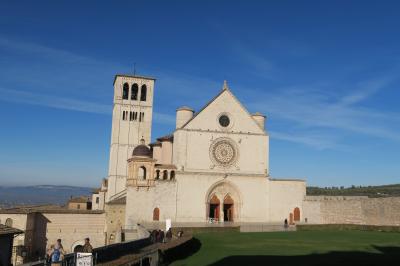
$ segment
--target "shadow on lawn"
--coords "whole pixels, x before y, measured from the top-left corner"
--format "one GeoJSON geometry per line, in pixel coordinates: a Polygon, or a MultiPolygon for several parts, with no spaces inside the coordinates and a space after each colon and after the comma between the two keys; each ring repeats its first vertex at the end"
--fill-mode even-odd
{"type": "Polygon", "coordinates": [[[293,266],[312,265],[361,265],[400,265],[400,247],[387,247],[373,246],[379,253],[340,251],[321,254],[316,254],[293,256],[237,256],[232,256],[226,257],[212,264],[213,266],[230,265],[289,265],[293,266]]]}
{"type": "Polygon", "coordinates": [[[161,259],[161,263],[159,263],[163,265],[163,264],[167,265],[174,261],[179,260],[181,260],[193,255],[195,253],[200,250],[201,246],[201,242],[197,239],[195,238],[191,238],[190,240],[180,245],[173,248],[167,250],[162,254],[161,259]]]}

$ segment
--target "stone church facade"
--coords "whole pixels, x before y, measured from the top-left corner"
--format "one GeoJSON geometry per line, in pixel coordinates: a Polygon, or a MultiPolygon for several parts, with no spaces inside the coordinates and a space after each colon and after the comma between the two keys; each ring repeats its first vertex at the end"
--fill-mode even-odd
{"type": "Polygon", "coordinates": [[[186,106],[176,109],[176,126],[174,131],[151,142],[152,111],[155,79],[147,77],[116,75],[114,82],[114,100],[110,156],[109,175],[98,192],[93,195],[93,208],[102,209],[119,201],[118,208],[125,207],[123,214],[113,218],[118,220],[118,226],[123,230],[133,229],[138,225],[171,219],[173,223],[224,223],[228,222],[241,223],[281,223],[285,220],[299,220],[306,191],[305,181],[293,179],[273,179],[269,174],[269,136],[265,126],[265,116],[259,113],[250,114],[240,101],[236,98],[225,82],[221,90],[216,90],[216,96],[197,112],[186,106]]]}

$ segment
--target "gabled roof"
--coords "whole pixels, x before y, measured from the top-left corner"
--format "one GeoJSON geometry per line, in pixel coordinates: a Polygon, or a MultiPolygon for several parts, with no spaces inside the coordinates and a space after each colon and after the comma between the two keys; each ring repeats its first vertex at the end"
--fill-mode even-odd
{"type": "Polygon", "coordinates": [[[196,117],[213,102],[223,93],[226,91],[224,90],[222,90],[208,102],[197,112],[193,115],[194,116],[183,125],[182,126],[181,128],[183,128],[188,124],[196,117]]]}
{"type": "MultiPolygon", "coordinates": [[[[261,130],[266,133],[265,129],[261,128],[244,105],[242,104],[232,92],[229,88],[226,81],[224,81],[224,84],[222,90],[215,96],[204,106],[196,113],[193,116],[193,117],[182,126],[181,129],[184,128],[192,121],[204,110],[210,105],[217,99],[225,92],[228,92],[239,105],[247,114],[261,130]]],[[[261,115],[263,114],[257,113],[255,114],[257,115],[261,115]]]]}

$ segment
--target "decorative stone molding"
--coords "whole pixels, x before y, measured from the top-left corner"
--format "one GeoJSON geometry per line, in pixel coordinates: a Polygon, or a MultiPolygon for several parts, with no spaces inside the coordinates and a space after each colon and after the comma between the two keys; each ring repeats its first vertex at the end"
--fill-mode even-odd
{"type": "Polygon", "coordinates": [[[231,139],[229,138],[222,137],[216,139],[211,143],[209,151],[210,158],[214,165],[211,167],[216,166],[226,168],[233,166],[234,166],[238,159],[239,155],[239,150],[236,143],[231,139]]]}

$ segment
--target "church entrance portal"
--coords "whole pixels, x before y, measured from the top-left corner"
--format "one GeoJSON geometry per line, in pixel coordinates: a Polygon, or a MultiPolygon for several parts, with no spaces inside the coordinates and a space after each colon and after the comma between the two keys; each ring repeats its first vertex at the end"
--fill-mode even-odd
{"type": "Polygon", "coordinates": [[[241,207],[242,203],[239,191],[235,185],[228,181],[224,180],[216,183],[210,187],[206,195],[206,213],[205,213],[207,221],[212,223],[217,222],[240,222],[241,218],[240,214],[241,212],[241,207]]]}
{"type": "Polygon", "coordinates": [[[227,195],[224,200],[223,210],[224,212],[224,221],[228,222],[232,222],[233,220],[234,202],[230,196],[228,195],[227,195]]]}
{"type": "Polygon", "coordinates": [[[209,206],[209,218],[214,220],[217,221],[219,220],[220,204],[220,202],[217,196],[215,195],[214,194],[210,201],[209,206]]]}

